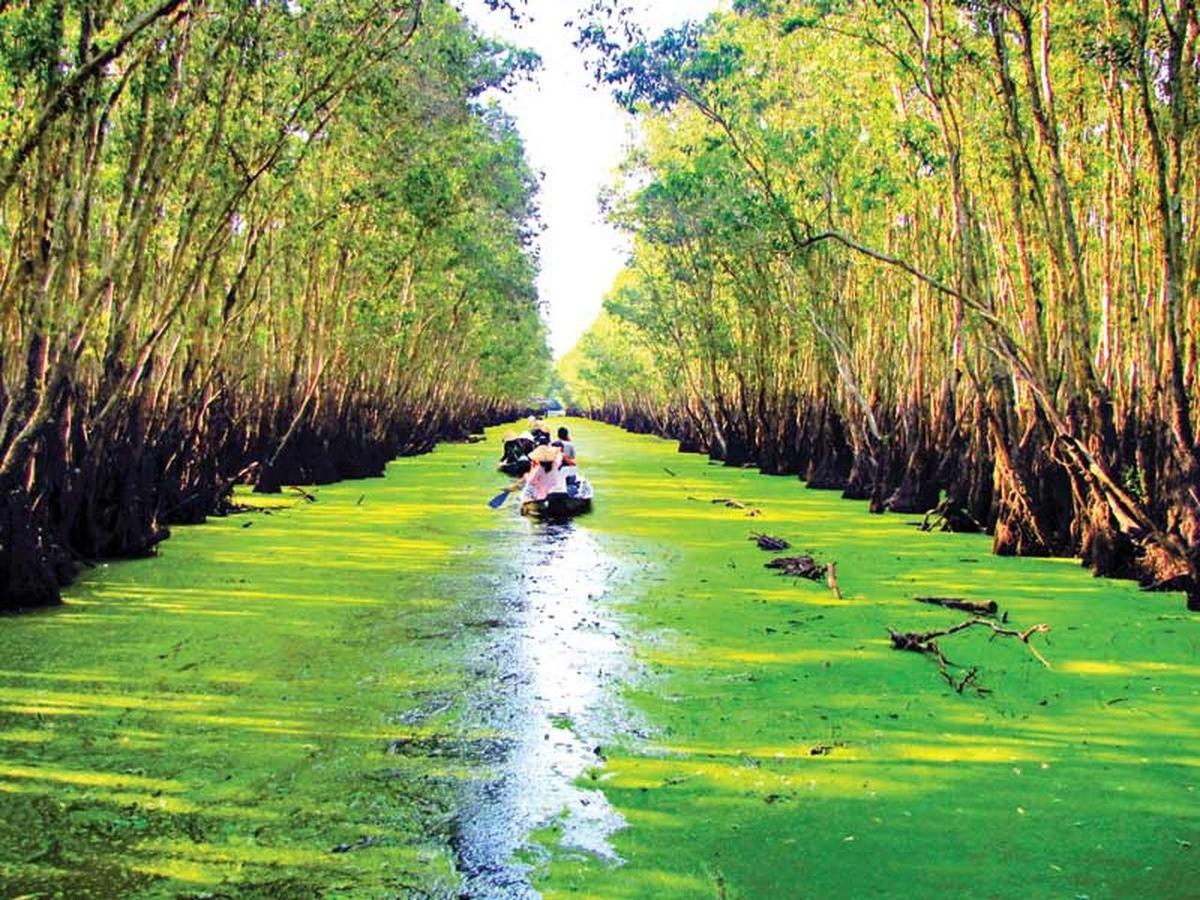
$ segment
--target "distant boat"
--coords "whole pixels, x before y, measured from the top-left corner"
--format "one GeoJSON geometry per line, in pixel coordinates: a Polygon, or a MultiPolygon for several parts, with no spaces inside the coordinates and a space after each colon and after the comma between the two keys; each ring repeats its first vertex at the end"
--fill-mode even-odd
{"type": "Polygon", "coordinates": [[[565,414],[565,409],[559,400],[555,398],[530,398],[528,402],[528,407],[531,413],[537,414],[540,417],[556,415],[560,416],[565,414]]]}

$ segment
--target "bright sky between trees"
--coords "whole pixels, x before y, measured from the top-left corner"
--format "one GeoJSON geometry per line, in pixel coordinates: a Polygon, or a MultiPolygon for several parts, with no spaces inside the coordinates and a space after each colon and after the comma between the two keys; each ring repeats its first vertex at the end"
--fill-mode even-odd
{"type": "MultiPolygon", "coordinates": [[[[575,15],[584,0],[530,0],[524,7],[525,19],[515,27],[506,13],[489,11],[482,0],[462,0],[461,8],[485,33],[534,50],[541,56],[543,65],[532,83],[521,84],[501,101],[517,120],[533,168],[544,175],[539,200],[545,230],[540,239],[541,272],[538,283],[556,359],[567,353],[599,312],[603,297],[623,263],[627,249],[621,236],[602,220],[596,197],[609,183],[629,141],[633,121],[585,69],[581,53],[571,44],[576,32],[563,24],[575,15]]],[[[700,20],[716,9],[720,0],[635,0],[636,18],[651,34],[688,19],[700,20]]]]}

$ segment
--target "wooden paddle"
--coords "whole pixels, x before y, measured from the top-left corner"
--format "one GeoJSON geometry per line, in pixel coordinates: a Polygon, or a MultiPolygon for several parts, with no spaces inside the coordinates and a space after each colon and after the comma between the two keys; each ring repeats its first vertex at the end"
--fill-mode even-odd
{"type": "Polygon", "coordinates": [[[510,494],[520,489],[523,483],[522,480],[518,480],[503,491],[488,501],[488,505],[493,509],[499,509],[505,502],[510,494]]]}

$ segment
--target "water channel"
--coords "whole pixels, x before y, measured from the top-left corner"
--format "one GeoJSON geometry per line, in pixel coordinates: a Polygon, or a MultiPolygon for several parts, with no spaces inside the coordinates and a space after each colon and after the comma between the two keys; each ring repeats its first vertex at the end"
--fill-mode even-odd
{"type": "Polygon", "coordinates": [[[485,505],[497,489],[495,431],[490,445],[456,444],[391,465],[387,477],[256,499],[257,511],[178,530],[156,557],[89,568],[56,611],[0,620],[0,897],[395,897],[493,900],[567,894],[601,898],[963,895],[965,870],[987,896],[1186,896],[1200,837],[1200,626],[1177,595],[1140,593],[1135,584],[1094,579],[1073,561],[994,558],[987,535],[924,534],[908,516],[870,516],[864,504],[679,453],[673,444],[582,421],[571,424],[597,494],[596,511],[571,523],[546,526],[485,505]],[[1049,626],[1034,636],[1046,667],[1018,641],[972,630],[942,639],[947,658],[978,673],[966,690],[954,691],[928,656],[891,650],[887,633],[952,627],[961,614],[913,601],[919,595],[996,601],[1009,627],[1049,626]],[[777,576],[751,539],[756,531],[786,537],[794,552],[837,563],[842,599],[820,583],[777,576]]]}
{"type": "Polygon", "coordinates": [[[600,790],[579,787],[574,782],[590,768],[603,766],[603,746],[628,717],[614,689],[631,666],[626,645],[620,640],[620,624],[611,616],[611,593],[619,567],[582,522],[522,522],[505,524],[499,547],[508,564],[493,584],[501,603],[503,622],[476,661],[487,671],[486,687],[473,697],[467,719],[507,738],[507,751],[494,770],[468,791],[454,843],[466,879],[465,894],[481,898],[529,898],[538,896],[528,881],[531,863],[518,861],[532,833],[555,822],[561,830],[561,848],[587,853],[608,864],[621,862],[608,838],[626,823],[600,790]]]}

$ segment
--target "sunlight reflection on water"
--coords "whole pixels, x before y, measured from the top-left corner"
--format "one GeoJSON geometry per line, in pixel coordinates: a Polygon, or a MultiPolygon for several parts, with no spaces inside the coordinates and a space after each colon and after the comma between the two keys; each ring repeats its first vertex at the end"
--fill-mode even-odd
{"type": "Polygon", "coordinates": [[[607,839],[626,824],[601,791],[582,788],[573,783],[590,768],[604,764],[599,752],[603,740],[622,726],[623,714],[613,693],[614,679],[629,663],[603,599],[618,568],[586,530],[569,523],[531,523],[511,534],[511,568],[499,583],[506,627],[496,630],[482,660],[495,671],[488,691],[479,697],[471,714],[479,724],[511,740],[511,750],[489,778],[474,787],[462,813],[455,844],[466,881],[463,896],[475,898],[526,898],[539,896],[529,883],[531,864],[512,858],[527,849],[529,833],[553,823],[562,830],[562,848],[584,852],[614,864],[621,862],[607,839]]]}

